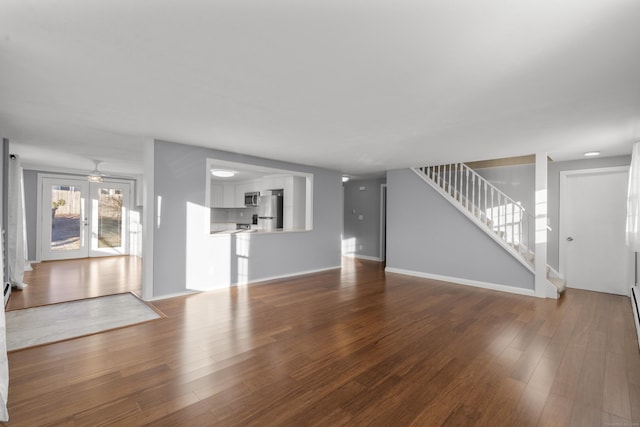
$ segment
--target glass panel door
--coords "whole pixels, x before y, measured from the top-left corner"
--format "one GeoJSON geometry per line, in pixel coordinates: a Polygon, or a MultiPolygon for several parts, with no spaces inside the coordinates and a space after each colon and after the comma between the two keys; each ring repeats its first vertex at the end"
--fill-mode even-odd
{"type": "Polygon", "coordinates": [[[42,258],[46,260],[80,258],[88,256],[87,228],[88,224],[87,204],[88,196],[88,182],[79,180],[43,178],[42,236],[42,258]]]}
{"type": "Polygon", "coordinates": [[[123,255],[127,253],[127,249],[129,202],[129,186],[125,184],[106,183],[91,183],[91,241],[90,256],[123,255]]]}

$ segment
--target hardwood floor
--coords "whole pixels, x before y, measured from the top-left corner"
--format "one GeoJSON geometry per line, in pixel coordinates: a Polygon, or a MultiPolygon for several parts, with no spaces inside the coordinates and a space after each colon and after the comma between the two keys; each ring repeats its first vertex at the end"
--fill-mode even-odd
{"type": "Polygon", "coordinates": [[[378,263],[346,259],[343,269],[265,283],[157,301],[153,304],[167,315],[166,319],[55,344],[10,353],[9,426],[62,425],[267,426],[332,425],[428,426],[457,425],[522,426],[640,424],[640,354],[628,298],[569,289],[560,301],[539,299],[385,273],[378,263]]]}
{"type": "Polygon", "coordinates": [[[25,272],[24,282],[30,285],[21,291],[13,290],[6,308],[7,311],[69,301],[127,292],[131,291],[140,296],[141,284],[141,261],[139,257],[129,256],[114,256],[57,261],[49,261],[33,264],[33,271],[25,272]]]}

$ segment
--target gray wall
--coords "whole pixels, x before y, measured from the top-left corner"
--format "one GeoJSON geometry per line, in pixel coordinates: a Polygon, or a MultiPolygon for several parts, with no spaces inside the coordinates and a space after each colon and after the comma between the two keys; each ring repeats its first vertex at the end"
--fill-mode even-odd
{"type": "MultiPolygon", "coordinates": [[[[251,234],[250,250],[251,254],[247,259],[248,269],[246,278],[249,282],[269,278],[341,266],[340,241],[343,207],[341,173],[334,171],[185,145],[156,140],[154,147],[154,159],[155,177],[154,182],[155,216],[158,216],[157,200],[161,197],[160,226],[155,226],[153,251],[154,297],[163,296],[184,292],[187,288],[187,264],[196,268],[208,268],[207,264],[216,265],[215,253],[210,253],[211,236],[199,235],[196,240],[203,244],[202,249],[187,246],[188,235],[193,238],[190,232],[194,225],[187,220],[188,210],[195,208],[210,210],[205,208],[206,160],[212,158],[228,161],[303,172],[313,174],[313,230],[306,232],[251,234]],[[204,266],[192,263],[192,258],[204,259],[204,266]]],[[[231,246],[227,248],[230,254],[231,283],[237,282],[239,257],[236,245],[237,241],[233,236],[231,246]]],[[[203,288],[211,284],[202,283],[203,288]]]]}
{"type": "Polygon", "coordinates": [[[548,234],[547,261],[554,269],[558,270],[559,266],[559,223],[560,201],[560,172],[562,171],[610,167],[619,166],[629,166],[631,162],[631,156],[617,156],[615,157],[608,157],[559,162],[550,162],[548,168],[548,213],[551,230],[548,234]]]}
{"type": "Polygon", "coordinates": [[[358,180],[349,181],[344,184],[344,224],[343,239],[354,243],[348,246],[346,254],[350,254],[380,259],[380,186],[386,182],[385,178],[358,180]],[[362,220],[359,219],[362,214],[362,220]]]}
{"type": "Polygon", "coordinates": [[[409,169],[391,171],[387,172],[387,266],[393,268],[529,289],[534,289],[534,279],[533,274],[445,199],[409,169]]]}
{"type": "MultiPolygon", "coordinates": [[[[560,201],[560,171],[588,169],[630,165],[631,156],[617,156],[615,157],[607,157],[558,162],[554,161],[548,163],[548,214],[551,230],[548,234],[547,261],[554,269],[559,270],[559,223],[560,201]]],[[[535,164],[476,169],[478,173],[516,201],[522,201],[526,211],[534,214],[535,178],[535,164]]]]}
{"type": "Polygon", "coordinates": [[[37,171],[31,170],[23,170],[24,181],[25,201],[26,233],[27,231],[28,260],[33,261],[36,259],[36,244],[37,222],[37,171]]]}

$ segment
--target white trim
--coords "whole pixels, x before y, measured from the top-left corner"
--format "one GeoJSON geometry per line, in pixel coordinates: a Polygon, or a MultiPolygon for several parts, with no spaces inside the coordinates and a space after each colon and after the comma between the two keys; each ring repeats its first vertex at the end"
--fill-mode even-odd
{"type": "Polygon", "coordinates": [[[334,266],[317,269],[298,272],[285,274],[283,275],[275,276],[253,280],[245,284],[238,285],[237,283],[234,283],[230,286],[243,286],[274,280],[306,275],[316,273],[337,269],[341,269],[343,267],[340,265],[334,266]]]}
{"type": "Polygon", "coordinates": [[[387,184],[380,184],[380,210],[379,245],[379,256],[377,260],[381,262],[386,259],[386,206],[387,188],[387,184]]]}
{"type": "Polygon", "coordinates": [[[596,173],[600,174],[622,172],[629,170],[629,166],[616,166],[614,167],[610,167],[583,169],[560,171],[559,202],[558,208],[559,212],[558,243],[558,247],[559,267],[558,272],[561,277],[565,278],[565,271],[566,255],[565,250],[566,246],[561,243],[566,238],[563,234],[567,227],[567,217],[565,208],[567,204],[567,181],[568,177],[573,175],[592,174],[596,173]]]}
{"type": "Polygon", "coordinates": [[[156,210],[154,190],[154,183],[155,177],[154,173],[155,155],[154,151],[155,141],[145,141],[143,159],[144,165],[143,188],[144,210],[143,208],[142,251],[142,282],[141,299],[146,301],[152,299],[154,294],[153,279],[154,281],[153,272],[154,232],[156,221],[156,210]]]}
{"type": "MultiPolygon", "coordinates": [[[[245,283],[239,284],[236,282],[232,283],[227,287],[236,287],[240,286],[242,287],[250,285],[259,284],[264,282],[293,277],[300,276],[332,270],[343,268],[340,264],[339,266],[335,266],[318,269],[304,271],[269,277],[265,278],[261,278],[245,283]]],[[[227,288],[226,286],[204,291],[192,290],[187,290],[186,294],[187,293],[212,292],[222,289],[227,288]]],[[[186,293],[179,293],[166,296],[153,297],[151,300],[169,298],[173,296],[180,296],[186,293]]]]}
{"type": "Polygon", "coordinates": [[[188,290],[187,291],[158,296],[156,297],[152,297],[148,299],[144,299],[144,301],[157,301],[166,299],[179,297],[202,293],[202,291],[188,290]]]}
{"type": "Polygon", "coordinates": [[[534,289],[536,296],[541,297],[557,298],[557,292],[556,288],[550,289],[547,277],[547,254],[548,232],[548,154],[543,152],[535,154],[535,195],[534,240],[535,255],[534,264],[534,289]]]}
{"type": "Polygon", "coordinates": [[[422,272],[386,267],[384,272],[400,274],[417,277],[448,282],[450,283],[481,288],[515,294],[529,296],[536,296],[534,290],[505,285],[477,281],[468,279],[444,276],[422,272]]]}
{"type": "Polygon", "coordinates": [[[347,254],[342,255],[346,257],[347,257],[360,259],[374,261],[381,262],[381,258],[379,257],[370,256],[353,253],[349,253],[347,254]]]}

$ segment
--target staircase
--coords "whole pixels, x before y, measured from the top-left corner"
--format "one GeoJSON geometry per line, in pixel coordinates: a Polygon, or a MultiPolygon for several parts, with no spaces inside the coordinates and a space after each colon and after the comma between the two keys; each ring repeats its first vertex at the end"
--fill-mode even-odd
{"type": "MultiPolygon", "coordinates": [[[[526,211],[519,202],[512,199],[473,170],[463,163],[421,167],[411,169],[420,177],[448,200],[535,275],[535,253],[529,249],[535,247],[534,237],[535,227],[534,217],[526,211]]],[[[555,287],[558,295],[565,291],[566,283],[554,269],[547,265],[547,281],[555,287]]]]}

